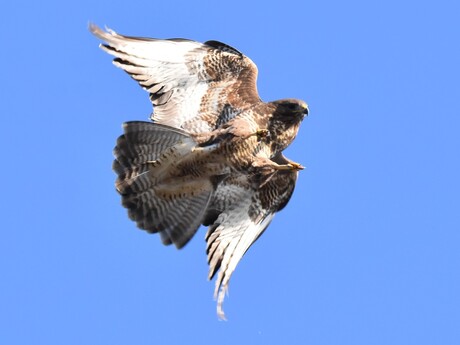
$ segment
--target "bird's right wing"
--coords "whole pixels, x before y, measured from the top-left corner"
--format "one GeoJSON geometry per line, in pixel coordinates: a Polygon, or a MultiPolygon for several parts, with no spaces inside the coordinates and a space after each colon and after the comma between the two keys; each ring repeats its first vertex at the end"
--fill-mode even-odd
{"type": "Polygon", "coordinates": [[[293,192],[297,177],[297,171],[277,171],[263,181],[258,178],[235,174],[220,183],[208,207],[207,216],[204,223],[210,225],[206,236],[208,261],[210,267],[209,274],[211,280],[218,270],[216,282],[215,293],[217,300],[217,311],[220,318],[225,318],[222,307],[224,298],[227,291],[230,278],[240,260],[249,248],[267,228],[276,213],[286,205],[293,192]]]}

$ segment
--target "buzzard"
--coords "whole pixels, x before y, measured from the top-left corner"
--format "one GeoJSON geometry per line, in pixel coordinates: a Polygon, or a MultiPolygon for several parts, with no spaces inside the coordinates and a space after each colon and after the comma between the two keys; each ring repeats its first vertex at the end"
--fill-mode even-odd
{"type": "Polygon", "coordinates": [[[123,36],[109,29],[105,31],[94,25],[90,25],[90,31],[106,43],[99,46],[114,57],[113,64],[125,71],[148,92],[154,108],[150,122],[128,122],[123,125],[124,134],[118,138],[114,152],[113,169],[117,175],[116,188],[131,219],[136,222],[138,227],[152,233],[159,233],[163,243],[181,248],[193,237],[200,225],[208,226],[206,237],[210,280],[217,274],[215,293],[219,318],[225,318],[222,306],[231,275],[244,254],[269,225],[275,214],[286,206],[294,190],[298,172],[303,167],[285,157],[282,152],[295,138],[302,120],[308,113],[308,105],[302,100],[286,99],[265,103],[259,97],[256,85],[257,67],[250,59],[234,48],[217,41],[198,42],[184,39],[158,39],[123,36]]]}

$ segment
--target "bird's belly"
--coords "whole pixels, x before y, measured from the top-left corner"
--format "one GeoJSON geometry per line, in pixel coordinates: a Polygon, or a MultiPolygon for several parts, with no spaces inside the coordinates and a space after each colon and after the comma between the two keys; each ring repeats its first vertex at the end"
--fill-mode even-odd
{"type": "MultiPolygon", "coordinates": [[[[157,182],[158,185],[181,185],[193,179],[207,179],[216,176],[226,175],[234,171],[247,172],[256,158],[261,156],[269,158],[269,151],[268,146],[254,138],[246,138],[235,137],[207,146],[202,147],[198,146],[181,151],[181,156],[176,155],[168,156],[166,160],[156,162],[158,167],[162,166],[161,170],[154,168],[150,172],[157,182]]],[[[174,150],[175,153],[180,150],[174,150]]]]}
{"type": "Polygon", "coordinates": [[[215,154],[222,157],[226,157],[229,166],[231,166],[234,170],[242,172],[247,172],[256,158],[261,156],[269,158],[269,147],[262,142],[261,142],[254,137],[252,138],[236,138],[221,147],[215,154]]]}

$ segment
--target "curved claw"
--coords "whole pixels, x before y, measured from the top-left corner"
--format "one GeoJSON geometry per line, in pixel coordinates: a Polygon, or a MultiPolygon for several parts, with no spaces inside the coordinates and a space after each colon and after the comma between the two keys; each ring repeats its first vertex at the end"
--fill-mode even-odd
{"type": "Polygon", "coordinates": [[[305,167],[300,164],[295,162],[290,162],[292,163],[286,164],[291,167],[291,170],[296,170],[296,171],[305,169],[305,167]]]}
{"type": "Polygon", "coordinates": [[[255,133],[259,140],[260,139],[265,138],[270,136],[270,133],[268,129],[258,129],[255,133]]]}
{"type": "Polygon", "coordinates": [[[283,170],[296,171],[303,170],[304,168],[301,164],[293,162],[291,162],[286,164],[280,165],[278,165],[274,167],[276,170],[283,170]]]}
{"type": "Polygon", "coordinates": [[[256,136],[258,140],[260,140],[264,138],[266,138],[270,136],[270,133],[268,129],[258,129],[258,130],[252,133],[245,135],[242,136],[242,139],[247,139],[253,136],[256,136]]]}

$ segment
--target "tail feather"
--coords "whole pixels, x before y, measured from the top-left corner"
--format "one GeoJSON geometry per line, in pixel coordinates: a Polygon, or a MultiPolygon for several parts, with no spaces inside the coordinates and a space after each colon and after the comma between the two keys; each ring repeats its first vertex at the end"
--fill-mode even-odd
{"type": "Polygon", "coordinates": [[[119,176],[115,183],[116,188],[118,192],[122,195],[130,195],[134,193],[141,193],[146,190],[147,190],[153,186],[156,181],[150,177],[149,169],[147,165],[143,165],[138,168],[134,168],[123,173],[118,175],[119,176]]]}
{"type": "Polygon", "coordinates": [[[192,179],[185,177],[177,178],[170,174],[177,162],[187,156],[196,144],[190,136],[181,130],[148,122],[129,122],[124,125],[124,134],[117,140],[117,144],[114,150],[115,160],[113,164],[113,168],[117,175],[116,187],[122,197],[122,205],[127,208],[129,217],[136,222],[138,227],[152,233],[159,232],[163,244],[174,244],[179,248],[183,247],[193,236],[201,224],[213,191],[213,185],[207,178],[197,179],[192,179]]]}
{"type": "Polygon", "coordinates": [[[203,215],[206,209],[210,199],[212,190],[205,190],[198,195],[191,197],[182,197],[175,199],[164,199],[158,196],[154,187],[143,192],[122,196],[122,205],[128,209],[128,214],[131,219],[137,223],[138,227],[152,233],[161,232],[163,243],[168,244],[174,243],[179,248],[183,247],[194,235],[202,222],[203,215]]]}
{"type": "Polygon", "coordinates": [[[166,150],[183,141],[191,141],[190,136],[185,132],[171,127],[149,122],[132,121],[123,124],[124,134],[118,138],[114,153],[119,166],[124,168],[128,168],[134,165],[157,160],[166,150]]]}
{"type": "Polygon", "coordinates": [[[200,195],[190,198],[183,199],[179,202],[174,204],[174,209],[167,211],[167,217],[161,222],[160,227],[167,235],[168,241],[174,243],[179,248],[183,247],[193,236],[196,232],[201,224],[204,213],[211,197],[210,191],[208,191],[200,194],[200,195]]]}

